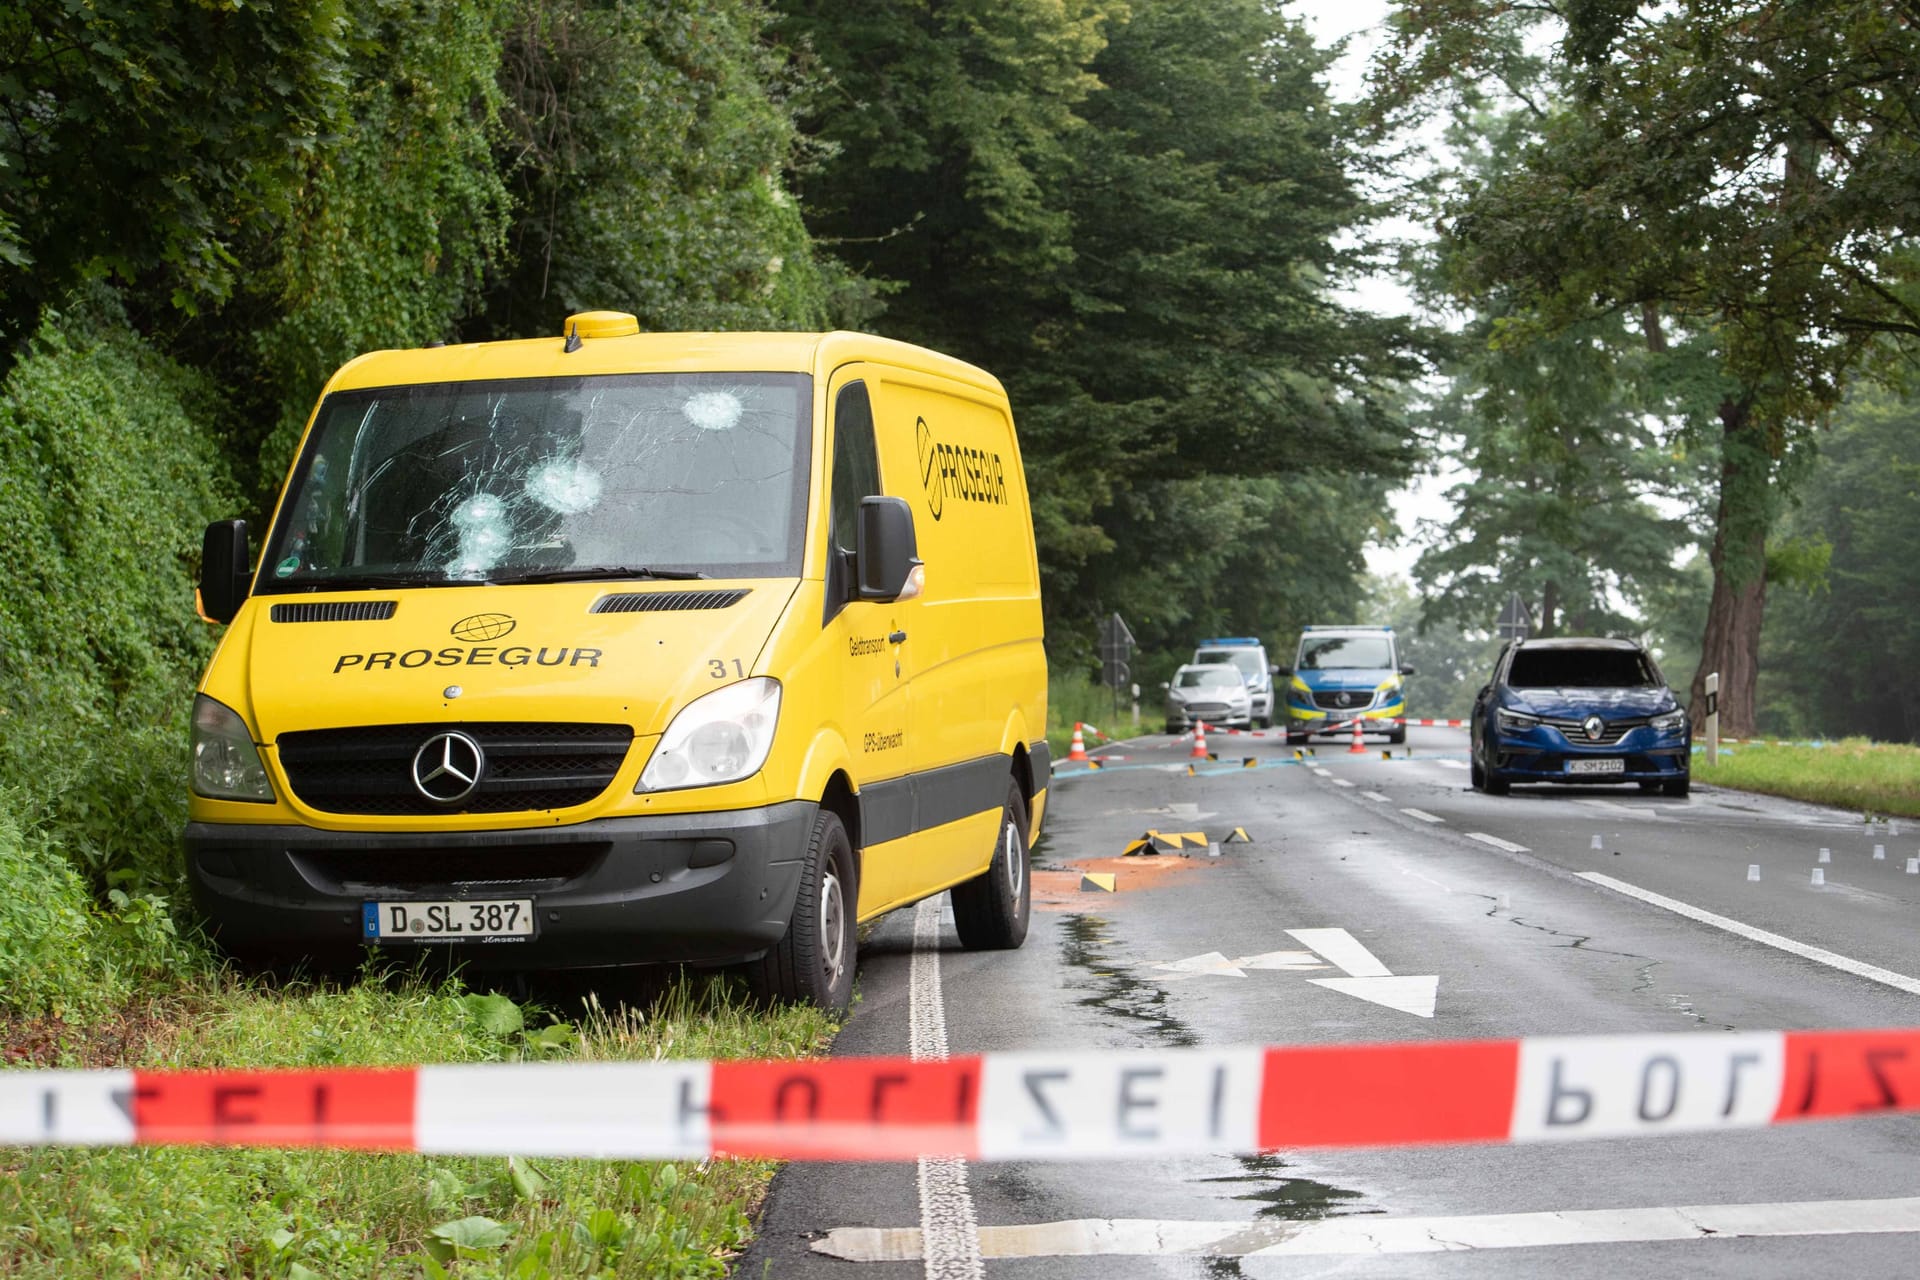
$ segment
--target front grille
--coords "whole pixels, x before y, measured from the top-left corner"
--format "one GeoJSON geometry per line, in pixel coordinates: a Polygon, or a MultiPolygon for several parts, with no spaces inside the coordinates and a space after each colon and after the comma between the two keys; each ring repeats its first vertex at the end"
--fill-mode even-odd
{"type": "Polygon", "coordinates": [[[280,759],[294,793],[303,803],[323,812],[385,816],[539,811],[574,807],[592,801],[606,789],[623,763],[634,733],[624,724],[490,723],[388,725],[285,733],[277,741],[280,759]],[[414,787],[412,759],[430,736],[453,729],[472,737],[484,750],[486,761],[478,788],[461,802],[446,806],[427,799],[414,787]]]}
{"type": "Polygon", "coordinates": [[[1223,703],[1190,703],[1185,704],[1185,711],[1189,717],[1221,716],[1227,714],[1230,709],[1228,705],[1223,703]]]}
{"type": "Polygon", "coordinates": [[[284,623],[382,620],[390,619],[396,611],[397,602],[392,600],[356,600],[351,601],[278,603],[271,606],[270,617],[273,622],[284,623]]]}
{"type": "Polygon", "coordinates": [[[602,841],[573,844],[524,847],[493,847],[469,849],[384,849],[349,851],[301,851],[292,855],[310,877],[345,888],[388,887],[412,891],[439,887],[466,888],[557,886],[589,874],[611,847],[602,841]]]}
{"type": "Polygon", "coordinates": [[[1584,726],[1584,718],[1545,718],[1543,723],[1559,730],[1572,743],[1599,746],[1615,745],[1629,732],[1650,722],[1649,717],[1629,717],[1605,722],[1601,735],[1598,739],[1589,739],[1584,726]]]}
{"type": "Polygon", "coordinates": [[[593,613],[620,613],[715,610],[731,607],[749,594],[751,589],[736,588],[692,591],[660,591],[611,594],[598,599],[589,611],[593,613]]]}
{"type": "Polygon", "coordinates": [[[1315,707],[1324,710],[1343,710],[1364,709],[1372,705],[1373,693],[1369,690],[1346,690],[1329,692],[1316,691],[1313,695],[1315,707]]]}

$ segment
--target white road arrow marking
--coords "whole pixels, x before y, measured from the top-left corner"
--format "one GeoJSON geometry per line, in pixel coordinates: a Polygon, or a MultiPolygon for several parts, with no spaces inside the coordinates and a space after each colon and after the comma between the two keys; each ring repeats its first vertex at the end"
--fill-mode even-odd
{"type": "Polygon", "coordinates": [[[1242,967],[1219,952],[1214,951],[1176,961],[1153,964],[1152,969],[1183,977],[1195,977],[1208,975],[1227,976],[1243,979],[1246,975],[1242,967]]]}
{"type": "Polygon", "coordinates": [[[1312,984],[1424,1018],[1432,1018],[1437,998],[1438,975],[1396,976],[1346,930],[1337,928],[1287,930],[1288,934],[1342,970],[1348,977],[1308,979],[1312,984]]]}
{"type": "Polygon", "coordinates": [[[1326,967],[1311,951],[1285,950],[1229,959],[1219,952],[1214,951],[1172,962],[1157,963],[1150,966],[1153,970],[1168,975],[1162,981],[1174,981],[1203,976],[1247,977],[1245,970],[1318,970],[1326,967]]]}

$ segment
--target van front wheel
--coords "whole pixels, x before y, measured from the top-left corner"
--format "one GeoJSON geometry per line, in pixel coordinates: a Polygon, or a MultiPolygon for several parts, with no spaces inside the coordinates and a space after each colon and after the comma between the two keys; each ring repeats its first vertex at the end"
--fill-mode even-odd
{"type": "Polygon", "coordinates": [[[1031,870],[1027,834],[1026,800],[1018,785],[1010,781],[997,833],[995,851],[986,872],[976,878],[953,887],[950,894],[959,940],[969,950],[1014,949],[1021,946],[1027,933],[1031,906],[1031,870]]]}
{"type": "Polygon", "coordinates": [[[747,981],[757,997],[770,1002],[811,1004],[837,1015],[850,1007],[857,946],[856,910],[857,886],[852,849],[844,826],[838,815],[823,807],[816,815],[809,841],[807,860],[786,935],[760,959],[745,966],[747,981]]]}

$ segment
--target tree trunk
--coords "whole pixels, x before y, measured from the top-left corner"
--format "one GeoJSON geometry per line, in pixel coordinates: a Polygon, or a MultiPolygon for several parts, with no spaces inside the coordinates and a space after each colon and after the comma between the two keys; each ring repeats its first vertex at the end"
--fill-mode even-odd
{"type": "Polygon", "coordinates": [[[1550,580],[1544,585],[1541,612],[1541,625],[1539,633],[1542,639],[1556,637],[1558,630],[1559,598],[1557,582],[1550,580]]]}
{"type": "Polygon", "coordinates": [[[1700,659],[1690,690],[1690,714],[1697,727],[1705,717],[1705,679],[1708,673],[1719,672],[1720,732],[1727,737],[1754,737],[1759,652],[1766,593],[1766,540],[1773,512],[1772,459],[1766,447],[1765,425],[1754,422],[1750,398],[1724,402],[1718,411],[1723,427],[1721,484],[1710,556],[1713,586],[1700,659]]]}

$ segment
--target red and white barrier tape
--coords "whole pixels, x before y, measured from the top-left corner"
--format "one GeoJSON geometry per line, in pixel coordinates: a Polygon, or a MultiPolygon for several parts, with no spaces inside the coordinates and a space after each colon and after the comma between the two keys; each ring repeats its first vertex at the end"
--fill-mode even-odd
{"type": "Polygon", "coordinates": [[[938,1060],[883,1058],[758,1062],[565,1063],[183,1073],[119,1071],[0,1071],[0,1143],[26,1145],[212,1144],[390,1149],[445,1154],[681,1159],[723,1155],[832,1160],[899,1160],[950,1154],[977,1160],[1144,1157],[1181,1153],[1241,1153],[1303,1147],[1554,1141],[1763,1127],[1784,1122],[1920,1109],[1920,1028],[1902,1030],[1664,1034],[1261,1048],[1006,1053],[938,1060]]]}

